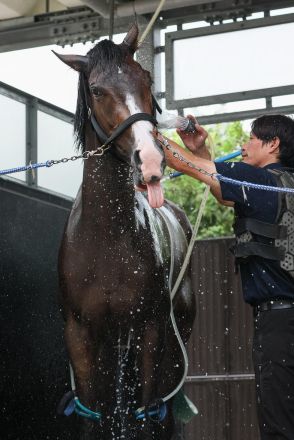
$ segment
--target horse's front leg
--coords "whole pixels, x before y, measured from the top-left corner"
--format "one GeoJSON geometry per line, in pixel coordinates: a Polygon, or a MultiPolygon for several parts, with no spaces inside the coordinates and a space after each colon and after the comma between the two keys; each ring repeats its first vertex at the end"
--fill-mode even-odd
{"type": "MultiPolygon", "coordinates": [[[[97,388],[96,384],[97,380],[96,353],[97,352],[96,343],[92,340],[90,327],[85,324],[78,321],[74,316],[70,316],[66,321],[65,330],[65,338],[71,364],[73,369],[75,381],[77,396],[80,402],[89,409],[95,412],[97,411],[97,388]]],[[[90,439],[95,427],[95,422],[85,420],[84,421],[84,438],[90,439]]]]}

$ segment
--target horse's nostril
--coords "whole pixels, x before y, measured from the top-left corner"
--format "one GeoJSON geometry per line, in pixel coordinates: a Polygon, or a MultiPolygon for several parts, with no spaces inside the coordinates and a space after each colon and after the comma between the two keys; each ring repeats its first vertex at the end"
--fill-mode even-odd
{"type": "Polygon", "coordinates": [[[152,175],[150,179],[150,183],[154,183],[155,182],[160,181],[160,177],[153,175],[152,175]]]}

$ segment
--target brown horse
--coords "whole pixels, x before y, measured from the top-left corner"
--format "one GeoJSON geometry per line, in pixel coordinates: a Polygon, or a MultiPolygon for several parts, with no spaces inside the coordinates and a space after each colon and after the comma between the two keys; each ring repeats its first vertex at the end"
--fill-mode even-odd
{"type": "MultiPolygon", "coordinates": [[[[173,266],[173,283],[179,273],[191,231],[185,214],[173,205],[164,201],[160,183],[165,165],[163,153],[154,136],[155,124],[150,75],[132,58],[137,47],[138,27],[133,25],[123,42],[117,45],[107,40],[100,41],[86,56],[58,55],[61,60],[80,73],[75,129],[78,143],[85,156],[83,181],[69,217],[60,249],[59,264],[61,301],[65,325],[65,337],[76,386],[76,411],[82,416],[80,438],[90,440],[133,439],[140,440],[155,439],[170,440],[174,429],[171,399],[167,401],[167,414],[165,419],[162,398],[172,392],[180,382],[183,372],[183,356],[170,317],[171,302],[169,280],[171,259],[173,266]],[[147,189],[149,204],[143,193],[134,189],[147,189]],[[96,155],[86,152],[96,150],[96,155]]],[[[191,286],[191,271],[189,266],[173,301],[174,312],[179,332],[184,342],[189,339],[195,314],[195,301],[191,286]]]]}

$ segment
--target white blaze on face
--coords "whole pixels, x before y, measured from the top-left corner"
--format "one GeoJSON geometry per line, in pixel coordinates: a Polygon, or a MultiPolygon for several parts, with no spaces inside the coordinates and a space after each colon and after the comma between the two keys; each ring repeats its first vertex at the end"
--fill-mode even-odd
{"type": "MultiPolygon", "coordinates": [[[[154,142],[154,138],[152,134],[153,126],[149,121],[137,121],[132,126],[133,135],[135,139],[136,149],[140,151],[140,158],[142,163],[142,167],[141,167],[145,182],[148,183],[152,176],[156,176],[160,178],[162,174],[161,169],[161,165],[163,157],[156,147],[154,142]]],[[[129,110],[131,115],[142,112],[142,109],[139,108],[135,102],[133,96],[127,94],[126,100],[126,104],[129,110]]]]}
{"type": "MultiPolygon", "coordinates": [[[[147,186],[149,203],[153,207],[160,207],[163,203],[164,199],[160,182],[151,182],[152,177],[155,176],[160,179],[162,176],[161,164],[163,159],[162,155],[156,147],[152,132],[153,128],[151,123],[147,121],[137,121],[132,126],[133,135],[135,139],[136,149],[140,151],[139,156],[142,163],[141,168],[144,180],[147,186]]],[[[126,99],[126,104],[131,115],[142,112],[135,102],[133,96],[127,94],[126,99]]]]}

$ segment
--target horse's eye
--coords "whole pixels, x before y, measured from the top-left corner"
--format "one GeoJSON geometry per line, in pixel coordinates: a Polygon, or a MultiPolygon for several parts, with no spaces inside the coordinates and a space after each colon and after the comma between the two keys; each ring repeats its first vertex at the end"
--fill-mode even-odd
{"type": "Polygon", "coordinates": [[[103,95],[103,91],[99,88],[95,86],[90,86],[91,93],[97,98],[101,98],[103,95]]]}

